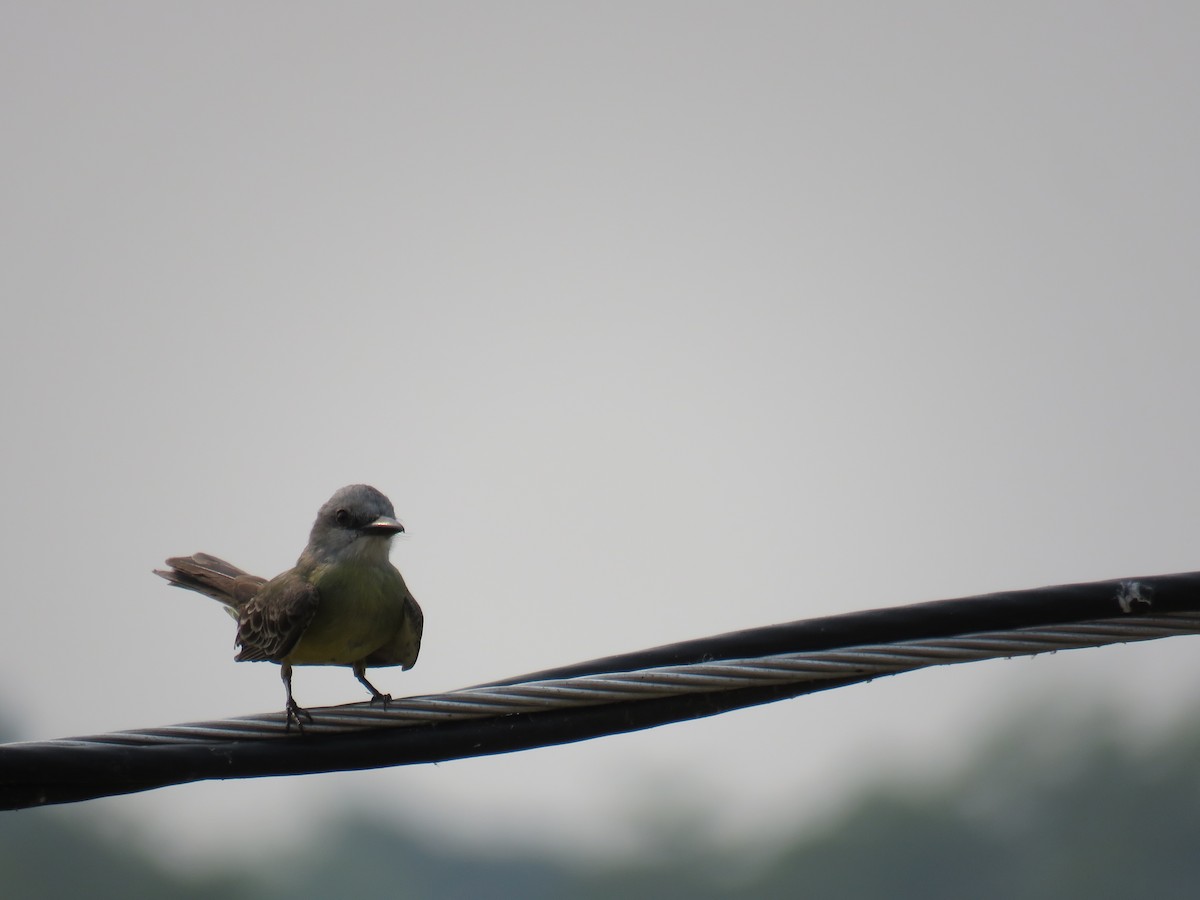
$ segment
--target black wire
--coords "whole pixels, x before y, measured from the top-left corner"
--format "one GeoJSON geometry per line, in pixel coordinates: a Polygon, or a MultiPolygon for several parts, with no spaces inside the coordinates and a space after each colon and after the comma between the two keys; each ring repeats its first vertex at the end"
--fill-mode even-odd
{"type": "MultiPolygon", "coordinates": [[[[561,744],[697,718],[850,684],[873,676],[832,681],[682,695],[563,710],[535,712],[333,735],[297,735],[290,738],[142,746],[96,743],[85,740],[0,745],[0,810],[69,802],[215,778],[239,778],[363,769],[465,758],[561,744]]],[[[736,632],[568,666],[494,683],[503,684],[704,662],[878,644],[1115,618],[1128,614],[1200,611],[1200,572],[1136,579],[1141,595],[1152,603],[1134,602],[1127,612],[1119,599],[1131,597],[1127,582],[1111,581],[1069,585],[854,613],[736,632]]]]}
{"type": "Polygon", "coordinates": [[[552,679],[790,653],[827,650],[859,645],[890,643],[1120,617],[1127,614],[1118,600],[1129,592],[1124,586],[1135,582],[1152,604],[1133,603],[1130,613],[1195,611],[1200,608],[1200,572],[1062,585],[856,612],[738,631],[565,666],[489,683],[493,686],[552,679]]]}
{"type": "Polygon", "coordinates": [[[698,718],[848,684],[859,679],[677,696],[653,700],[331,735],[223,743],[138,746],[51,742],[0,746],[0,809],[15,809],[116,795],[202,780],[304,774],[437,762],[564,744],[698,718]]]}

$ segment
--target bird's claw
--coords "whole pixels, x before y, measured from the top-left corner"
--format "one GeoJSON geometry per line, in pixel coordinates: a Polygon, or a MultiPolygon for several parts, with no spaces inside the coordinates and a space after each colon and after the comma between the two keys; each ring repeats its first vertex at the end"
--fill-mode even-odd
{"type": "Polygon", "coordinates": [[[372,697],[370,704],[381,703],[385,711],[388,707],[388,705],[393,699],[390,693],[384,693],[376,691],[372,697]]]}
{"type": "Polygon", "coordinates": [[[302,719],[307,720],[310,725],[313,721],[312,715],[305,709],[301,707],[293,700],[289,699],[285,709],[286,716],[285,733],[289,733],[291,727],[294,722],[300,734],[304,735],[304,723],[302,719]]]}

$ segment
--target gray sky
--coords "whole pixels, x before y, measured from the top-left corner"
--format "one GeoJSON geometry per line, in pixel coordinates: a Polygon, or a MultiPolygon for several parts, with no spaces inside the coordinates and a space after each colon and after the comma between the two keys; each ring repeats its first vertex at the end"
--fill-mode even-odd
{"type": "MultiPolygon", "coordinates": [[[[2,371],[6,588],[0,637],[0,705],[35,739],[254,713],[282,706],[277,668],[232,663],[232,624],[212,602],[169,589],[149,572],[167,555],[207,550],[267,576],[292,564],[318,507],[339,485],[366,480],[390,495],[410,533],[392,553],[428,616],[423,656],[414,671],[379,670],[374,682],[395,694],[432,692],[685,638],[836,612],[1044,584],[1196,569],[1198,246],[1198,7],[1193,3],[207,3],[7,4],[0,12],[2,371]]],[[[1200,667],[1190,638],[930,672],[656,731],[507,757],[383,772],[191,786],[88,805],[175,853],[237,841],[242,853],[357,799],[461,838],[622,847],[627,810],[658,790],[686,795],[734,840],[826,810],[880,770],[934,772],[962,758],[1003,714],[1035,697],[1065,709],[1102,701],[1126,710],[1135,730],[1187,709],[1200,667]]],[[[362,699],[348,671],[300,669],[296,695],[306,706],[362,699]]]]}

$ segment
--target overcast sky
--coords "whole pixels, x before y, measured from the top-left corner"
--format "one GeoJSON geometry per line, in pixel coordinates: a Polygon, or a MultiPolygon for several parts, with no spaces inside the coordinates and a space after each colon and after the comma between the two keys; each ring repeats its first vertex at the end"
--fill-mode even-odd
{"type": "MultiPolygon", "coordinates": [[[[373,681],[395,695],[432,692],[682,639],[818,615],[998,590],[1197,569],[1198,328],[1200,7],[1193,3],[1035,3],[7,3],[0,11],[0,256],[5,591],[0,607],[0,707],[26,738],[42,739],[278,710],[284,697],[275,666],[233,663],[233,625],[210,600],[169,589],[149,572],[167,556],[206,550],[266,576],[293,563],[319,505],[340,485],[365,480],[389,495],[408,530],[392,554],[427,613],[425,647],[414,671],[376,670],[373,681]]],[[[380,772],[194,785],[80,807],[156,837],[165,854],[235,842],[243,853],[362,799],[440,835],[619,848],[628,811],[656,789],[686,795],[734,840],[826,810],[881,771],[933,772],[962,758],[1008,712],[1037,697],[1054,709],[1115,703],[1137,731],[1188,709],[1200,667],[1193,638],[924,672],[690,724],[520,755],[380,772]]],[[[364,699],[348,670],[298,669],[295,695],[306,706],[364,699]]]]}

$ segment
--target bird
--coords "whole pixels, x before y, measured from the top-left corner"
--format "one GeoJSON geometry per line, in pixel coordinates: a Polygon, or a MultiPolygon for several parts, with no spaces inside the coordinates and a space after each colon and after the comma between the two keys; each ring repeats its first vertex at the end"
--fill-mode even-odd
{"type": "Polygon", "coordinates": [[[371,692],[371,702],[389,703],[392,695],[381,692],[366,678],[366,667],[400,666],[406,671],[417,661],[423,632],[424,615],[399,572],[389,561],[391,539],[404,531],[387,496],[369,485],[355,484],[338,489],[318,511],[307,545],[294,567],[268,580],[251,574],[208,553],[166,559],[167,570],[152,570],[174,586],[189,589],[220,601],[237,622],[235,661],[267,661],[279,664],[286,693],[286,730],[294,723],[303,734],[303,719],[312,722],[312,715],[296,703],[292,689],[293,666],[304,665],[350,666],[356,678],[371,692]]]}

